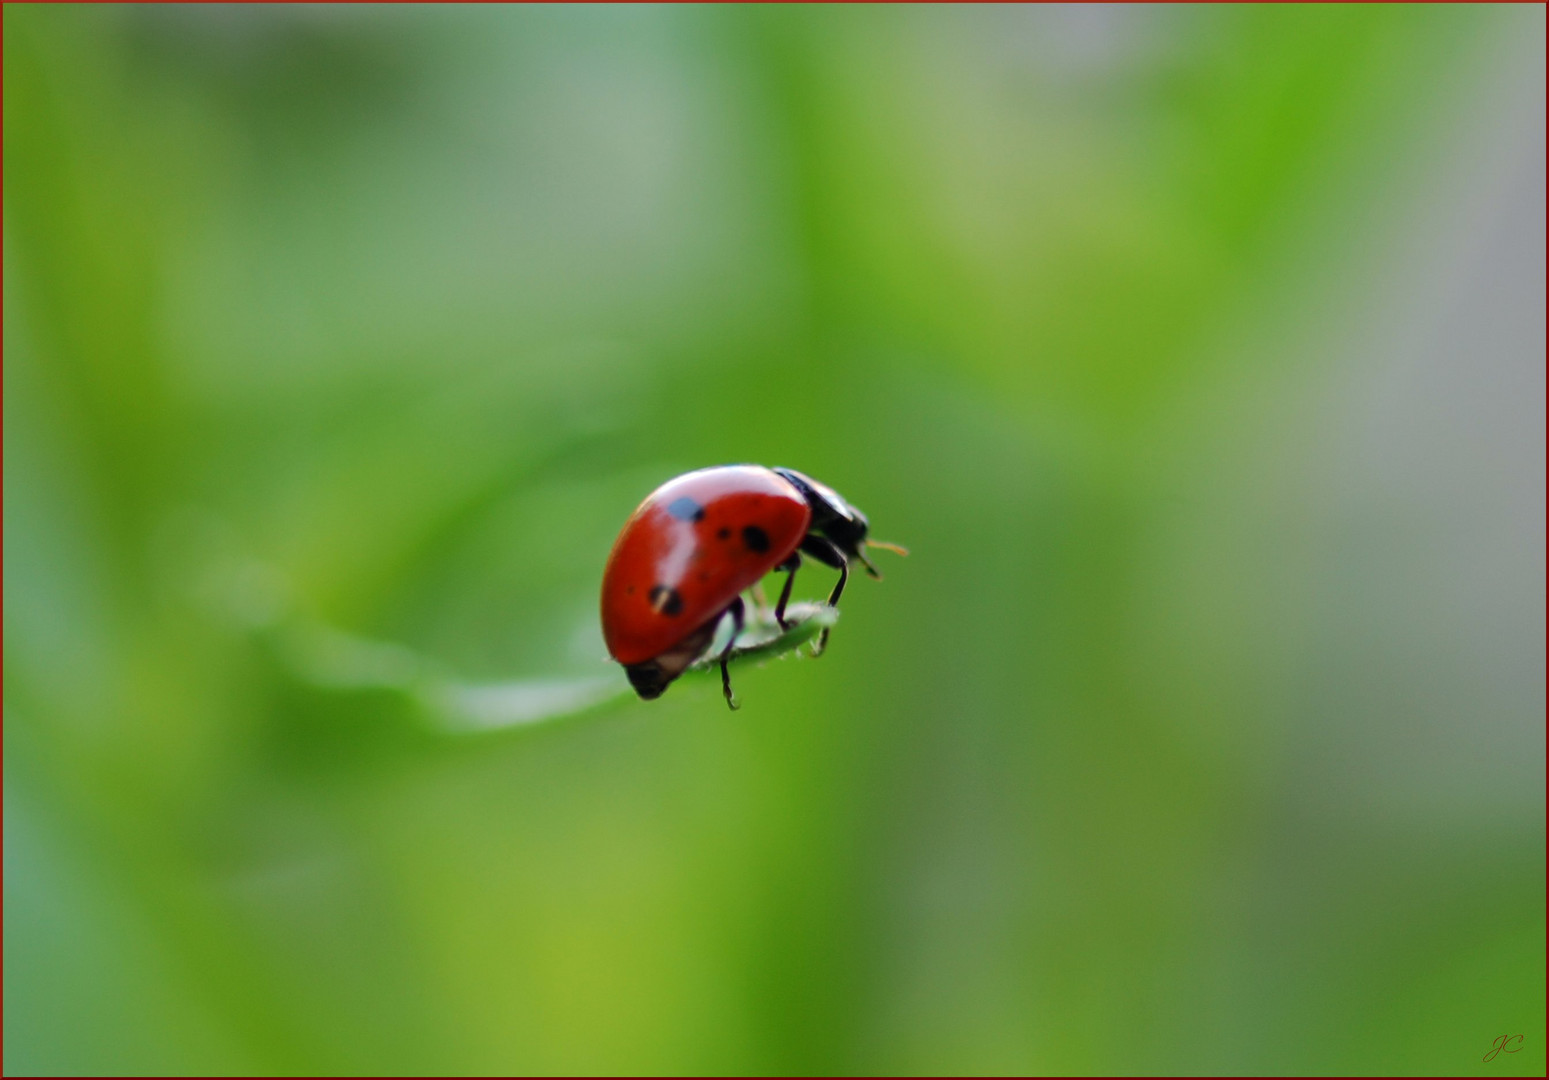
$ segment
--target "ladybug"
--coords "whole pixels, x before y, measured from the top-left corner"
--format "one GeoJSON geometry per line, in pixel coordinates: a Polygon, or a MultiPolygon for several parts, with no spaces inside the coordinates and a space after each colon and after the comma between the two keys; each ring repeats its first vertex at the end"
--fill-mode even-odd
{"type": "MultiPolygon", "coordinates": [[[[730,615],[735,629],[719,657],[724,695],[730,708],[736,709],[726,664],[744,624],[745,606],[740,594],[772,571],[788,572],[773,615],[782,632],[790,626],[784,615],[803,553],[840,572],[827,604],[835,606],[844,591],[851,562],[859,561],[873,578],[881,577],[864,553],[866,545],[907,553],[902,548],[868,539],[869,520],[832,489],[792,469],[745,465],[703,468],[672,479],[652,492],[627,520],[613,546],[604,571],[601,598],[602,631],[611,657],[623,666],[631,684],[642,699],[654,699],[709,647],[721,618],[730,615]]],[[[829,632],[825,627],[814,652],[822,652],[829,632]]]]}

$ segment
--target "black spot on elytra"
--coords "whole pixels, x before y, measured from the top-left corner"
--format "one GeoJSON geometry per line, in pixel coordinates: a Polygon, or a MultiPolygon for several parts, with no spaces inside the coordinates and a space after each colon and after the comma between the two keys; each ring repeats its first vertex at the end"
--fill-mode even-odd
{"type": "Polygon", "coordinates": [[[660,584],[653,587],[649,597],[652,608],[657,612],[670,617],[678,615],[682,611],[683,603],[681,595],[673,588],[660,584]]]}
{"type": "Polygon", "coordinates": [[[700,522],[705,515],[705,510],[695,499],[683,495],[666,506],[667,512],[677,520],[694,523],[700,522]]]}
{"type": "Polygon", "coordinates": [[[745,545],[751,550],[758,553],[766,552],[770,546],[769,538],[766,532],[758,526],[749,525],[742,529],[742,538],[745,545]]]}
{"type": "Polygon", "coordinates": [[[717,537],[722,540],[727,540],[730,536],[730,529],[723,526],[717,530],[717,537]]]}

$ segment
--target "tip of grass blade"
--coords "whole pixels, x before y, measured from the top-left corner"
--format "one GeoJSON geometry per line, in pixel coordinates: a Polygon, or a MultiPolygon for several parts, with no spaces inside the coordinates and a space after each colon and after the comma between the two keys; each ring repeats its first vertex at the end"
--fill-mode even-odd
{"type": "MultiPolygon", "coordinates": [[[[783,656],[796,651],[803,645],[816,639],[825,630],[838,622],[839,610],[823,604],[800,604],[791,606],[787,612],[789,627],[782,631],[767,612],[750,618],[728,659],[728,665],[749,661],[760,661],[783,656]]],[[[724,639],[716,642],[707,655],[690,666],[689,674],[719,670],[719,651],[725,644],[724,639]]]]}

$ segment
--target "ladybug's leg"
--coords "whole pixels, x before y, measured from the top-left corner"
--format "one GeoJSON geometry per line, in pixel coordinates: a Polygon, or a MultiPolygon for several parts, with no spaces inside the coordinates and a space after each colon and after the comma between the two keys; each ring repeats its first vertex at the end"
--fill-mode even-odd
{"type": "Polygon", "coordinates": [[[791,556],[775,569],[784,569],[789,571],[774,611],[774,617],[782,633],[790,628],[784,617],[787,605],[791,594],[795,573],[801,564],[800,552],[793,552],[791,556]]]}
{"type": "MultiPolygon", "coordinates": [[[[808,534],[801,543],[800,549],[823,563],[839,570],[840,576],[828,599],[828,606],[835,607],[844,590],[848,577],[848,562],[842,551],[828,539],[818,534],[808,534]]],[[[826,647],[830,628],[825,627],[818,638],[813,655],[820,655],[826,647]]]]}
{"type": "Polygon", "coordinates": [[[723,685],[723,692],[729,708],[735,710],[740,707],[733,697],[727,664],[734,647],[744,628],[744,603],[741,597],[736,597],[725,611],[731,615],[734,622],[734,629],[721,653],[719,661],[723,685]]]}

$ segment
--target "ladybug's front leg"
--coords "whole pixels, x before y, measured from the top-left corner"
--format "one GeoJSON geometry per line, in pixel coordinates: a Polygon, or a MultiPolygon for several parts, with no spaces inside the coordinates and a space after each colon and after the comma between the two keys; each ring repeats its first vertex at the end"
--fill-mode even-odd
{"type": "Polygon", "coordinates": [[[735,710],[741,707],[734,699],[729,677],[728,660],[744,628],[744,603],[740,596],[732,601],[725,613],[730,614],[734,622],[734,629],[721,653],[719,661],[723,684],[723,693],[730,709],[735,710]]]}
{"type": "MultiPolygon", "coordinates": [[[[828,599],[828,606],[835,607],[843,592],[848,579],[848,561],[842,551],[828,539],[816,533],[811,533],[804,538],[800,545],[800,550],[812,556],[820,562],[840,570],[840,576],[828,599]]],[[[814,656],[820,655],[826,648],[830,628],[824,627],[813,651],[814,656]]]]}

